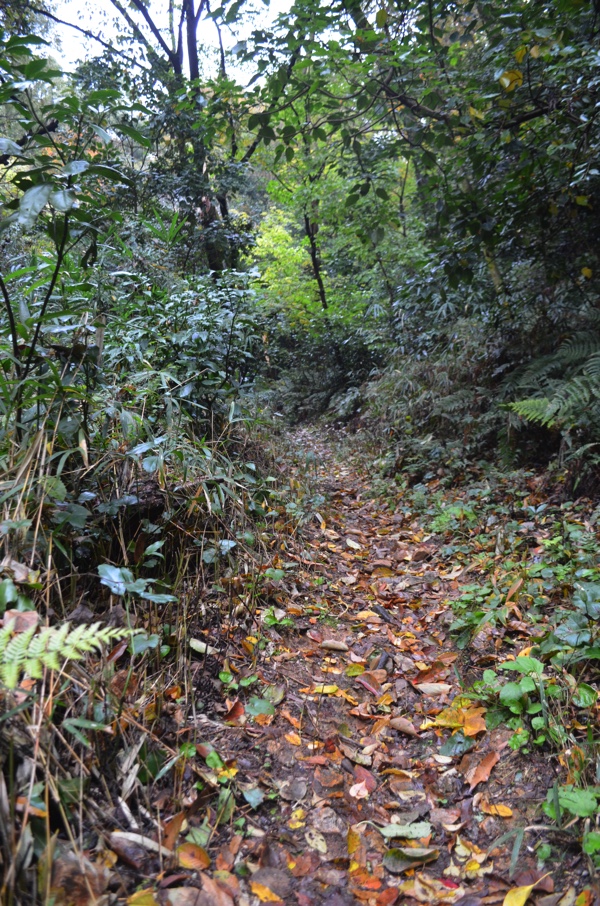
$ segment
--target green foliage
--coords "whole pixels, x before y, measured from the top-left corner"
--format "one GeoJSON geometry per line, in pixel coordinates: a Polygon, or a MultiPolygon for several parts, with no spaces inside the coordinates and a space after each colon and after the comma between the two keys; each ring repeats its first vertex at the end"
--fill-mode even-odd
{"type": "Polygon", "coordinates": [[[36,625],[21,632],[14,632],[15,619],[9,621],[0,631],[0,678],[7,688],[14,690],[24,673],[34,679],[40,679],[43,675],[44,669],[63,671],[69,661],[81,659],[86,653],[99,650],[111,641],[128,635],[129,631],[107,627],[97,623],[90,625],[81,625],[71,629],[69,623],[64,623],[59,627],[47,627],[39,630],[36,625]]]}

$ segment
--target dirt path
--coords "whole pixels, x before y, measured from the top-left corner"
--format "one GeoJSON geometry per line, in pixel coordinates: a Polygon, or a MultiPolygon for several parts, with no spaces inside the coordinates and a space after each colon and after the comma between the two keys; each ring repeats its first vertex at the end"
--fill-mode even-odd
{"type": "Polygon", "coordinates": [[[248,676],[253,685],[227,697],[222,722],[206,723],[207,739],[218,753],[217,761],[200,750],[224,787],[208,823],[221,822],[205,841],[197,808],[187,810],[189,859],[198,858],[200,873],[167,875],[158,901],[173,906],[254,906],[257,902],[321,906],[459,903],[463,906],[502,903],[509,889],[541,880],[534,896],[539,906],[568,906],[576,900],[568,873],[587,875],[580,855],[557,836],[567,855],[555,877],[544,877],[534,854],[540,803],[552,779],[543,759],[532,760],[507,746],[512,733],[503,726],[488,731],[481,703],[465,696],[461,684],[470,667],[449,637],[450,608],[443,602],[456,593],[461,573],[439,557],[436,542],[411,515],[393,514],[381,499],[371,499],[365,477],[312,432],[297,435],[300,482],[310,477],[313,495],[323,495],[323,504],[299,537],[280,535],[273,550],[274,577],[261,632],[248,636],[228,659],[239,681],[248,676]],[[229,780],[236,797],[227,799],[229,780]]]}
{"type": "MultiPolygon", "coordinates": [[[[272,613],[281,623],[265,631],[270,645],[258,675],[282,699],[273,718],[265,715],[249,732],[256,734],[254,747],[242,755],[232,745],[230,753],[246,777],[258,777],[262,788],[278,794],[271,810],[263,805],[248,817],[252,837],[236,841],[238,856],[248,862],[250,892],[264,902],[297,903],[301,906],[337,906],[359,902],[383,906],[404,898],[433,903],[454,903],[468,895],[465,904],[502,902],[509,887],[507,849],[487,854],[488,845],[512,828],[525,825],[537,792],[524,759],[507,748],[510,730],[485,731],[484,709],[459,694],[459,656],[448,638],[449,613],[443,603],[457,582],[436,563],[436,548],[419,525],[389,513],[383,502],[370,499],[364,479],[350,464],[339,463],[330,447],[306,433],[306,471],[314,474],[314,490],[327,498],[321,514],[303,532],[301,544],[281,544],[280,559],[295,566],[280,583],[272,613]],[[505,804],[517,800],[517,810],[505,804]]],[[[530,883],[542,875],[525,846],[520,851],[517,882],[530,883]]]]}

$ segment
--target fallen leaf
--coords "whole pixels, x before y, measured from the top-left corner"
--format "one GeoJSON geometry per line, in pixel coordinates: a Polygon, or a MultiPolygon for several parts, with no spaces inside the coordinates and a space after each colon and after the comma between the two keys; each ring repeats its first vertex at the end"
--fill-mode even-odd
{"type": "Polygon", "coordinates": [[[281,710],[281,716],[285,718],[295,729],[299,730],[301,727],[301,721],[297,718],[293,717],[288,710],[281,710]]]}
{"type": "Polygon", "coordinates": [[[508,891],[503,902],[503,906],[525,906],[525,904],[529,898],[537,882],[533,884],[514,888],[508,891]]]}
{"type": "Polygon", "coordinates": [[[458,696],[449,708],[443,710],[431,721],[426,721],[421,725],[421,729],[427,729],[431,727],[447,727],[455,730],[462,729],[464,736],[471,737],[486,731],[486,725],[483,716],[487,710],[482,707],[475,707],[471,701],[458,696]]]}
{"type": "Polygon", "coordinates": [[[354,775],[357,782],[364,782],[369,793],[375,791],[377,787],[377,782],[373,774],[363,766],[357,765],[354,769],[354,775]]]}
{"type": "Polygon", "coordinates": [[[508,818],[512,817],[513,813],[512,809],[506,805],[489,803],[487,800],[483,799],[480,804],[480,809],[486,814],[498,817],[508,818]]]}
{"type": "Polygon", "coordinates": [[[178,865],[183,868],[194,870],[202,870],[208,868],[211,863],[211,859],[207,852],[203,848],[192,842],[186,842],[177,848],[178,865]]]}
{"type": "Polygon", "coordinates": [[[153,889],[140,890],[131,895],[126,901],[127,906],[158,906],[158,901],[155,897],[153,889]]]}
{"type": "Polygon", "coordinates": [[[439,682],[426,682],[424,683],[415,683],[414,687],[424,695],[436,696],[449,693],[453,688],[451,684],[439,682]]]}
{"type": "Polygon", "coordinates": [[[421,839],[426,837],[432,832],[432,825],[428,822],[418,822],[406,825],[398,824],[390,824],[377,828],[386,839],[398,838],[411,839],[421,839]]]}
{"type": "Polygon", "coordinates": [[[105,891],[111,874],[104,865],[93,863],[82,854],[74,852],[68,852],[53,861],[51,875],[50,900],[58,906],[95,906],[98,901],[105,891]]]}
{"type": "Polygon", "coordinates": [[[328,850],[327,843],[324,837],[320,832],[313,828],[309,828],[305,833],[305,838],[309,847],[324,855],[328,850]]]}
{"type": "Polygon", "coordinates": [[[351,786],[348,792],[350,796],[357,799],[368,798],[370,794],[365,782],[366,781],[362,781],[351,786]]]}
{"type": "Polygon", "coordinates": [[[362,546],[357,542],[350,538],[345,538],[347,546],[354,550],[358,551],[362,550],[362,546]]]}
{"type": "Polygon", "coordinates": [[[321,683],[319,684],[314,684],[313,686],[300,689],[300,692],[310,694],[335,695],[338,691],[338,686],[333,684],[325,684],[321,683]]]}
{"type": "Polygon", "coordinates": [[[403,717],[392,717],[389,721],[389,726],[397,731],[413,737],[418,737],[419,733],[409,720],[403,717]]]}
{"type": "Polygon", "coordinates": [[[323,649],[341,652],[345,652],[349,651],[348,645],[342,641],[340,641],[333,639],[324,640],[320,643],[319,647],[323,649]]]}
{"type": "Polygon", "coordinates": [[[474,764],[468,768],[465,774],[465,779],[469,784],[471,792],[479,783],[488,781],[492,769],[498,762],[500,758],[499,754],[495,752],[490,752],[482,758],[479,762],[474,764]]]}
{"type": "Polygon", "coordinates": [[[295,732],[289,732],[291,733],[285,734],[284,738],[291,744],[295,746],[300,746],[302,743],[301,737],[295,732]]]}
{"type": "Polygon", "coordinates": [[[305,810],[301,808],[297,808],[292,812],[291,817],[288,823],[289,829],[297,829],[305,826],[305,820],[306,814],[305,810]]]}
{"type": "Polygon", "coordinates": [[[455,903],[464,896],[464,888],[459,886],[453,887],[446,886],[449,882],[440,881],[430,877],[424,873],[420,873],[412,880],[407,881],[399,886],[400,893],[421,903],[430,904],[430,906],[437,906],[441,903],[455,903]]]}
{"type": "Polygon", "coordinates": [[[244,705],[239,700],[235,700],[231,705],[223,719],[226,724],[235,726],[239,726],[245,723],[245,712],[244,705]]]}
{"type": "Polygon", "coordinates": [[[425,847],[399,847],[387,850],[383,857],[383,864],[386,869],[394,874],[398,874],[428,862],[437,860],[440,854],[439,850],[425,847]]]}
{"type": "Polygon", "coordinates": [[[281,903],[280,897],[264,885],[252,880],[250,882],[250,887],[252,891],[258,898],[262,902],[274,902],[281,903]]]}

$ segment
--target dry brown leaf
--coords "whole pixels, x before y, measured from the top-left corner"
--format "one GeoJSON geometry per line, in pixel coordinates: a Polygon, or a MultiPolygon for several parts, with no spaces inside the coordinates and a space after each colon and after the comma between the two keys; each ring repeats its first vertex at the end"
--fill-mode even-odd
{"type": "Polygon", "coordinates": [[[418,737],[419,733],[418,732],[409,720],[403,717],[394,717],[389,720],[389,726],[394,729],[409,736],[418,737]]]}
{"type": "Polygon", "coordinates": [[[50,895],[55,906],[94,906],[106,890],[110,876],[108,869],[103,865],[96,865],[82,854],[71,852],[67,852],[53,861],[50,891],[50,895]]]}
{"type": "Polygon", "coordinates": [[[369,791],[364,780],[355,784],[349,788],[348,792],[351,797],[358,799],[369,798],[369,791]]]}
{"type": "Polygon", "coordinates": [[[439,682],[424,683],[415,683],[414,687],[424,695],[438,696],[439,695],[448,694],[453,688],[451,684],[439,682]]]}
{"type": "Polygon", "coordinates": [[[469,785],[471,791],[480,783],[488,780],[493,768],[498,762],[500,758],[499,754],[495,752],[490,752],[483,757],[480,761],[469,766],[465,774],[465,778],[469,785]]]}

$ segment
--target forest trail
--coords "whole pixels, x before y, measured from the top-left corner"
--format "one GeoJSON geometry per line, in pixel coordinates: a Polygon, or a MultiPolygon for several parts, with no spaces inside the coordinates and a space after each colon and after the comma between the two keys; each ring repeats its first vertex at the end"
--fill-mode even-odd
{"type": "Polygon", "coordinates": [[[226,730],[211,739],[226,765],[235,765],[239,791],[249,784],[256,791],[255,810],[245,809],[247,836],[236,835],[218,850],[215,875],[223,906],[236,902],[297,904],[301,906],[348,906],[353,903],[387,906],[394,903],[501,904],[509,890],[519,887],[514,904],[520,906],[525,887],[541,879],[534,895],[541,906],[575,901],[568,874],[546,876],[536,865],[534,828],[519,837],[519,829],[539,823],[539,804],[551,782],[546,761],[525,756],[507,746],[513,732],[502,725],[488,732],[481,703],[465,697],[460,684],[469,681],[467,659],[454,648],[449,636],[450,608],[445,602],[457,593],[463,568],[449,568],[423,524],[410,516],[394,515],[382,499],[371,499],[364,474],[312,431],[300,431],[294,439],[306,452],[296,456],[326,501],[298,538],[279,539],[277,559],[290,568],[275,590],[267,646],[256,669],[264,694],[276,707],[247,721],[248,707],[238,730],[226,730]],[[228,888],[227,872],[244,863],[246,877],[228,888]],[[492,843],[503,836],[499,849],[492,843]]]}

